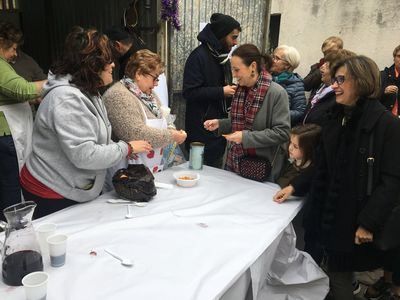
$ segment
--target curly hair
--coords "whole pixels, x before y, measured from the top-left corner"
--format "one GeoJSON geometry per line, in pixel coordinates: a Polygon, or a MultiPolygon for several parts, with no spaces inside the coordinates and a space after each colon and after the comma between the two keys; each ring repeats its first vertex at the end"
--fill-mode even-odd
{"type": "Polygon", "coordinates": [[[3,49],[7,49],[11,47],[14,43],[20,46],[23,42],[23,35],[21,31],[11,23],[3,21],[4,22],[0,22],[0,47],[3,49]]]}
{"type": "Polygon", "coordinates": [[[164,65],[159,55],[150,51],[151,50],[144,49],[138,51],[130,57],[125,69],[125,75],[133,79],[136,73],[147,74],[151,73],[153,71],[159,71],[161,74],[164,70],[164,65]]]}
{"type": "Polygon", "coordinates": [[[74,27],[72,31],[67,36],[64,47],[64,52],[60,60],[53,65],[50,69],[54,75],[65,75],[69,74],[72,76],[71,83],[76,85],[81,91],[93,94],[98,93],[99,88],[104,85],[103,81],[101,77],[101,73],[109,63],[113,62],[111,47],[108,37],[94,29],[84,29],[80,27],[74,27]]]}

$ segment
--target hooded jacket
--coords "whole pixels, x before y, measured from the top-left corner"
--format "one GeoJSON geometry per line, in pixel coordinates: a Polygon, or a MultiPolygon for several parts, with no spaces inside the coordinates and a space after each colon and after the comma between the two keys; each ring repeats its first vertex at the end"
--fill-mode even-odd
{"type": "Polygon", "coordinates": [[[48,187],[64,197],[79,202],[85,202],[96,198],[101,192],[105,179],[106,169],[117,163],[128,154],[128,145],[124,142],[112,143],[111,138],[111,126],[104,106],[100,97],[85,94],[75,86],[70,84],[71,76],[55,76],[50,73],[48,82],[43,89],[43,100],[38,110],[34,124],[32,152],[26,161],[26,165],[32,176],[48,187]]]}
{"type": "Polygon", "coordinates": [[[185,64],[183,82],[183,96],[186,101],[185,129],[188,135],[186,141],[186,146],[188,150],[191,142],[201,142],[205,143],[205,150],[204,154],[205,160],[215,160],[223,156],[225,148],[226,142],[223,137],[218,137],[213,133],[205,130],[203,126],[204,121],[210,119],[221,119],[227,117],[223,110],[224,100],[223,86],[225,85],[223,67],[211,53],[208,45],[219,53],[223,53],[223,47],[212,31],[209,23],[200,33],[197,38],[202,44],[192,51],[185,64]]]}

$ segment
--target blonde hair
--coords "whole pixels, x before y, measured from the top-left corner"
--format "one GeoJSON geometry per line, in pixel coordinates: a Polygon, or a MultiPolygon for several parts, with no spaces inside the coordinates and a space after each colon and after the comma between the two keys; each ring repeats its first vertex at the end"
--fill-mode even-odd
{"type": "Polygon", "coordinates": [[[161,60],[160,56],[158,54],[154,53],[147,49],[143,49],[136,52],[130,57],[125,69],[125,75],[131,78],[134,78],[136,73],[148,74],[154,71],[159,71],[161,74],[164,70],[164,64],[161,60]]]}
{"type": "Polygon", "coordinates": [[[334,36],[330,36],[324,41],[321,47],[321,50],[324,51],[324,49],[328,49],[334,47],[332,46],[336,45],[338,49],[343,49],[343,41],[340,37],[334,36]]]}
{"type": "Polygon", "coordinates": [[[300,55],[297,49],[291,46],[285,45],[280,45],[274,50],[282,50],[283,52],[283,58],[290,66],[289,71],[293,71],[294,70],[299,66],[300,62],[300,55]]]}

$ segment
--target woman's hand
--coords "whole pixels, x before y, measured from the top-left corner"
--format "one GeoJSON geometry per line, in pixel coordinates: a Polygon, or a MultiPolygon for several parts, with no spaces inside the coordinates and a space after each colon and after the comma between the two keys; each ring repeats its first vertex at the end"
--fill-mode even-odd
{"type": "Polygon", "coordinates": [[[292,185],[290,185],[284,188],[279,191],[274,195],[273,200],[274,201],[278,203],[282,203],[288,199],[294,193],[294,189],[292,185]]]}
{"type": "Polygon", "coordinates": [[[369,231],[361,226],[359,226],[355,234],[355,244],[359,245],[365,243],[372,242],[373,240],[373,233],[369,231]]]}
{"type": "Polygon", "coordinates": [[[147,141],[141,140],[130,141],[129,143],[131,146],[133,150],[133,153],[139,153],[144,152],[148,153],[152,150],[153,150],[152,146],[147,141]]]}
{"type": "Polygon", "coordinates": [[[204,125],[204,128],[209,131],[213,131],[219,128],[219,120],[217,119],[214,119],[210,120],[206,120],[203,125],[204,125]]]}
{"type": "Polygon", "coordinates": [[[242,143],[243,133],[242,131],[236,131],[230,134],[224,135],[223,135],[226,139],[228,141],[233,142],[237,144],[241,144],[242,143]]]}
{"type": "Polygon", "coordinates": [[[398,87],[394,85],[390,85],[386,87],[384,91],[385,94],[394,94],[398,92],[398,87]]]}
{"type": "Polygon", "coordinates": [[[183,130],[179,130],[171,129],[170,131],[173,139],[176,143],[181,144],[186,140],[187,135],[185,131],[183,130]]]}

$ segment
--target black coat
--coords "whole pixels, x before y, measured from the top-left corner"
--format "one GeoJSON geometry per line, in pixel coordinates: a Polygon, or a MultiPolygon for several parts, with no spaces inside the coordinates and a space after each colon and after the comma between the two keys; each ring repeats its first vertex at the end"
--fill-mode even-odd
{"type": "Polygon", "coordinates": [[[304,223],[306,234],[306,243],[322,246],[328,258],[328,267],[333,271],[343,271],[366,270],[379,266],[381,253],[374,248],[372,244],[355,245],[354,241],[357,228],[361,226],[376,234],[382,227],[394,206],[399,202],[400,188],[400,126],[400,120],[394,117],[376,100],[360,99],[357,103],[356,107],[351,113],[347,113],[342,105],[336,104],[322,130],[321,143],[317,154],[316,171],[306,203],[304,223]],[[373,181],[372,195],[367,197],[367,161],[369,149],[370,133],[374,136],[373,154],[374,158],[373,181]]]}
{"type": "Polygon", "coordinates": [[[325,122],[327,118],[327,114],[333,107],[336,103],[336,98],[335,93],[336,92],[332,91],[328,93],[322,98],[311,108],[311,101],[307,104],[305,116],[303,122],[305,124],[313,123],[322,126],[324,122],[325,122]]]}
{"type": "MultiPolygon", "coordinates": [[[[381,100],[382,104],[390,111],[391,111],[394,105],[396,98],[396,94],[385,94],[384,91],[386,87],[390,85],[394,85],[398,87],[400,91],[400,75],[397,79],[395,76],[395,69],[394,64],[389,68],[385,68],[381,73],[381,89],[382,93],[381,100]]],[[[398,112],[400,115],[400,108],[399,106],[398,112]]]]}
{"type": "Polygon", "coordinates": [[[186,101],[185,129],[187,133],[186,148],[188,149],[190,143],[195,141],[206,143],[204,156],[205,160],[212,161],[222,157],[226,144],[226,140],[222,137],[218,137],[213,133],[205,130],[203,126],[204,121],[210,119],[219,119],[227,117],[223,107],[224,103],[224,99],[223,86],[225,86],[224,72],[223,67],[211,53],[207,45],[207,43],[217,51],[222,52],[222,46],[211,30],[209,24],[199,33],[197,38],[202,44],[192,51],[185,64],[183,82],[183,96],[186,101]]]}

